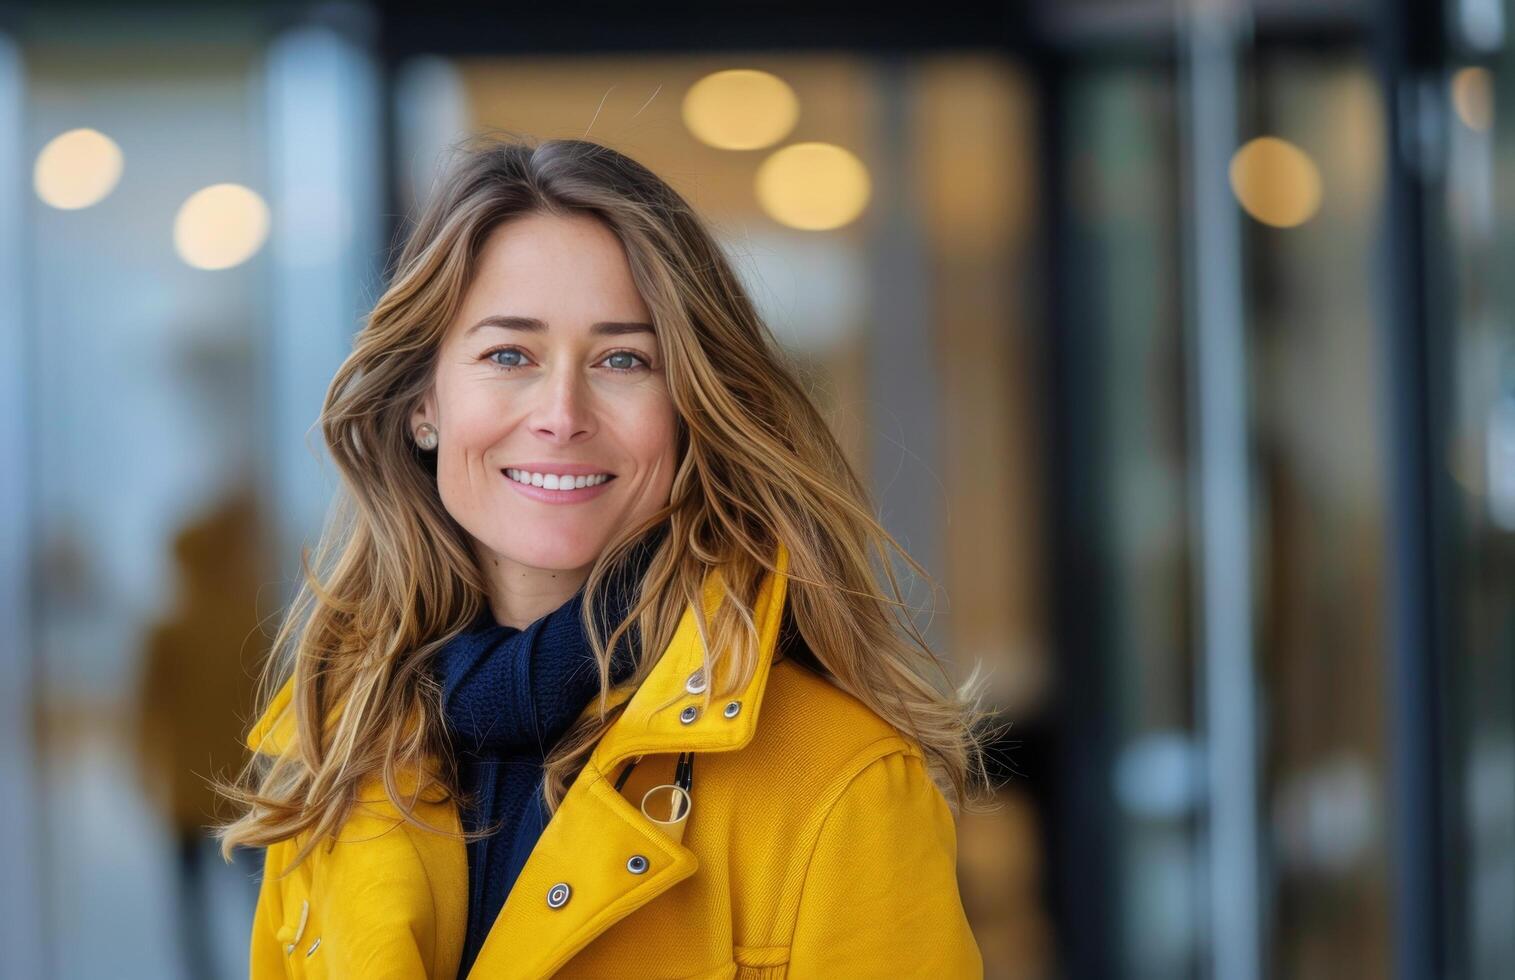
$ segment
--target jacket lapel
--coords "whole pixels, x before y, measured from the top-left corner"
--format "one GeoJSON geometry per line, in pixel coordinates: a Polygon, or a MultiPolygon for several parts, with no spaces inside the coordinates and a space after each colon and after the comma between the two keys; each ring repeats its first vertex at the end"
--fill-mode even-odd
{"type": "MultiPolygon", "coordinates": [[[[491,929],[468,977],[547,977],[616,922],[694,873],[700,865],[693,851],[674,840],[617,791],[607,776],[627,759],[646,754],[731,751],[743,748],[753,739],[778,637],[787,586],[788,551],[779,543],[774,562],[777,572],[765,576],[752,609],[759,640],[754,674],[743,688],[719,702],[703,704],[713,685],[697,696],[686,689],[692,675],[707,668],[693,608],[687,608],[664,654],[597,745],[542,834],[491,929]],[[566,902],[549,905],[549,892],[560,883],[568,886],[566,902]],[[638,854],[647,860],[645,871],[631,872],[627,862],[638,854]],[[679,715],[692,704],[699,712],[688,724],[679,715]]],[[[290,710],[292,678],[278,692],[246,738],[250,749],[275,756],[294,741],[294,712],[290,710]]],[[[720,569],[712,569],[704,583],[703,602],[708,622],[725,595],[720,569]]],[[[698,818],[698,781],[691,791],[690,821],[698,818]]],[[[606,695],[612,705],[626,699],[629,692],[620,688],[606,695]]]]}
{"type": "MultiPolygon", "coordinates": [[[[675,841],[616,790],[608,776],[629,758],[646,754],[732,751],[746,746],[753,738],[779,632],[787,582],[788,552],[780,543],[774,560],[778,573],[765,576],[752,610],[759,640],[756,668],[750,681],[734,695],[705,707],[713,685],[697,696],[687,690],[692,675],[705,669],[703,649],[692,606],[685,612],[663,656],[595,748],[543,832],[490,931],[470,973],[470,978],[548,977],[606,929],[699,869],[695,852],[675,841]],[[646,869],[635,873],[628,862],[637,855],[646,859],[646,869]],[[687,724],[680,716],[692,704],[699,712],[687,724]]],[[[719,569],[711,570],[704,585],[703,601],[707,619],[718,609],[724,593],[719,569]]],[[[691,789],[690,821],[698,818],[698,785],[691,789]]]]}

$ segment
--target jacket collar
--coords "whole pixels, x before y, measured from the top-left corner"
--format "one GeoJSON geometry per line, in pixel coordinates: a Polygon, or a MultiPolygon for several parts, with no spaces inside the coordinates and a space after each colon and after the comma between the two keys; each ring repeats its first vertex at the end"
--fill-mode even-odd
{"type": "MultiPolygon", "coordinates": [[[[774,556],[775,571],[765,575],[751,610],[758,639],[756,663],[751,678],[739,689],[719,702],[703,703],[714,694],[714,685],[709,683],[703,643],[692,603],[685,611],[667,648],[645,680],[634,692],[622,687],[606,695],[611,705],[631,697],[623,713],[603,735],[590,759],[598,770],[607,772],[624,760],[638,755],[671,752],[717,752],[741,749],[753,739],[778,640],[787,588],[788,551],[780,542],[774,556]],[[680,716],[693,706],[695,718],[687,722],[680,716]],[[701,678],[707,679],[701,694],[699,682],[701,678]]],[[[725,593],[724,577],[718,567],[708,573],[703,586],[703,607],[707,623],[719,608],[725,593]]],[[[585,714],[597,707],[592,701],[585,714]]]]}
{"type": "MultiPolygon", "coordinates": [[[[609,774],[626,758],[648,753],[729,751],[745,747],[753,738],[776,647],[787,585],[788,554],[780,543],[772,571],[761,583],[752,611],[759,638],[757,662],[751,679],[731,696],[704,706],[712,686],[697,696],[687,689],[692,675],[704,666],[704,652],[692,604],[687,608],[665,652],[604,735],[573,782],[530,855],[470,970],[469,978],[539,978],[549,976],[611,926],[696,872],[701,864],[695,851],[652,821],[610,784],[609,774]],[[646,859],[643,873],[618,872],[636,854],[646,859]],[[566,904],[553,905],[552,895],[573,896],[566,904]],[[694,706],[697,716],[687,723],[680,716],[694,706]]],[[[707,618],[718,609],[724,592],[721,574],[713,571],[705,580],[702,599],[707,618]]],[[[608,695],[617,704],[627,696],[620,689],[608,695]]],[[[697,788],[689,819],[699,812],[697,788]]]]}
{"type": "MultiPolygon", "coordinates": [[[[753,739],[776,648],[787,588],[789,553],[779,543],[772,571],[763,578],[752,611],[758,637],[757,661],[750,681],[728,697],[704,706],[713,684],[697,695],[689,691],[691,675],[705,667],[704,648],[691,603],[661,658],[635,692],[620,687],[606,694],[612,705],[628,700],[624,711],[609,727],[578,774],[529,857],[470,970],[470,977],[540,978],[550,976],[609,927],[696,872],[701,864],[696,852],[656,824],[612,787],[608,774],[624,760],[637,755],[683,751],[716,752],[740,749],[753,739]],[[647,862],[643,873],[604,871],[625,867],[629,855],[642,855],[647,862]],[[572,900],[554,905],[549,896],[573,894],[572,900]],[[693,706],[697,715],[687,723],[680,716],[693,706]]],[[[256,750],[271,752],[292,727],[292,712],[288,712],[290,685],[286,683],[248,739],[256,750]]],[[[721,572],[712,569],[703,584],[702,600],[707,620],[719,607],[725,592],[721,572]]]]}
{"type": "MultiPolygon", "coordinates": [[[[643,754],[689,751],[702,752],[736,750],[748,744],[755,733],[759,712],[777,645],[787,588],[788,550],[779,542],[774,557],[775,570],[764,577],[753,606],[753,621],[758,633],[757,661],[748,683],[720,703],[704,704],[706,695],[713,692],[707,680],[705,695],[690,693],[692,675],[705,672],[704,651],[692,604],[686,609],[667,648],[644,682],[634,690],[624,685],[607,692],[607,708],[631,698],[624,712],[603,735],[590,760],[604,773],[626,759],[643,754]],[[697,705],[697,718],[686,724],[679,714],[689,705],[697,705]]],[[[261,754],[278,755],[292,740],[295,729],[294,711],[290,710],[294,682],[292,677],[277,692],[247,736],[248,747],[261,754]]],[[[703,584],[703,604],[707,621],[718,610],[725,592],[724,578],[719,567],[710,569],[703,584]]],[[[597,710],[597,697],[583,710],[585,715],[597,710]]]]}

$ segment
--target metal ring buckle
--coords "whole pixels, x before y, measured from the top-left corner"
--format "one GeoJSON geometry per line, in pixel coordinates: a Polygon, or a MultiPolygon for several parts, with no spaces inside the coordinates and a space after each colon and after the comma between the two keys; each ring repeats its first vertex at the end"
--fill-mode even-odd
{"type": "MultiPolygon", "coordinates": [[[[646,791],[641,802],[641,810],[646,817],[655,823],[671,827],[681,822],[687,817],[692,804],[690,794],[682,787],[668,782],[653,787],[646,791]],[[660,812],[666,812],[666,817],[655,816],[649,809],[649,800],[656,792],[667,798],[667,806],[659,808],[660,812]]],[[[654,804],[661,802],[660,798],[654,804]]]]}

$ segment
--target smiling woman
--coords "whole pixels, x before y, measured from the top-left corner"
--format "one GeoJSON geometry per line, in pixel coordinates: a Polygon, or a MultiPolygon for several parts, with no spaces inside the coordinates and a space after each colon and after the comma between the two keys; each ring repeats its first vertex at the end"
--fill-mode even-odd
{"type": "Polygon", "coordinates": [[[228,792],[241,812],[220,830],[225,844],[268,848],[250,952],[253,977],[641,977],[981,976],[982,962],[957,894],[955,813],[984,790],[982,683],[975,674],[959,687],[914,627],[892,574],[882,589],[872,563],[897,545],[705,225],[668,185],[625,155],[585,140],[481,141],[469,147],[420,217],[386,289],[328,391],[321,427],[343,479],[338,515],[277,635],[248,767],[228,792]]]}
{"type": "Polygon", "coordinates": [[[445,509],[466,530],[476,561],[489,579],[492,610],[499,623],[523,627],[564,602],[576,589],[618,529],[640,525],[668,503],[677,460],[677,416],[663,371],[656,333],[618,237],[599,219],[586,215],[532,213],[501,223],[485,238],[470,287],[442,340],[431,387],[413,413],[412,426],[431,425],[438,431],[436,482],[445,509]],[[588,477],[615,477],[589,486],[588,477]]]}

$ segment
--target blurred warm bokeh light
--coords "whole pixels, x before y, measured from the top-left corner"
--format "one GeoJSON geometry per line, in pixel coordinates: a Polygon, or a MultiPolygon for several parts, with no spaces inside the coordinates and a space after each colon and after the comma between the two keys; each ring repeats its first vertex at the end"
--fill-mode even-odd
{"type": "Polygon", "coordinates": [[[267,238],[270,220],[268,207],[256,192],[235,183],[221,183],[204,188],[187,198],[180,208],[174,222],[174,242],[177,253],[188,264],[196,268],[211,270],[227,269],[241,264],[257,252],[267,238]]]}
{"type": "Polygon", "coordinates": [[[1494,93],[1492,75],[1487,69],[1475,65],[1457,70],[1452,79],[1452,100],[1457,115],[1466,126],[1477,132],[1486,132],[1491,128],[1494,110],[1494,93]]]}
{"type": "Polygon", "coordinates": [[[1243,145],[1232,158],[1229,170],[1231,187],[1243,209],[1256,220],[1268,225],[1281,228],[1295,227],[1307,221],[1318,212],[1322,197],[1322,184],[1319,170],[1313,160],[1298,146],[1277,137],[1266,136],[1254,139],[1243,145]]]}
{"type": "Polygon", "coordinates": [[[685,125],[696,138],[712,147],[731,150],[761,149],[776,144],[793,130],[799,115],[799,101],[792,87],[782,79],[768,72],[751,69],[729,69],[708,74],[690,87],[683,100],[682,113],[685,125]]]}
{"type": "Polygon", "coordinates": [[[124,158],[120,147],[109,137],[93,128],[80,128],[65,132],[51,140],[38,155],[34,168],[34,187],[39,198],[53,207],[65,210],[81,209],[97,203],[109,195],[119,182],[124,167],[124,158]]]}
{"type": "Polygon", "coordinates": [[[806,142],[784,147],[767,158],[760,167],[755,179],[756,196],[764,211],[778,223],[801,230],[831,230],[850,224],[862,212],[871,194],[871,182],[867,168],[854,154],[839,146],[821,142],[806,142]]]}

